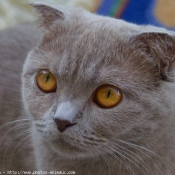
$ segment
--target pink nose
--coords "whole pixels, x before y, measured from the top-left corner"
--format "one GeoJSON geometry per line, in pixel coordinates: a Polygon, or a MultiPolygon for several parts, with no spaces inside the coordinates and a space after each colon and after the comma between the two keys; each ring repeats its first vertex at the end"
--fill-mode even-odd
{"type": "Polygon", "coordinates": [[[57,125],[58,130],[61,132],[62,132],[67,128],[72,126],[76,124],[77,123],[72,123],[67,120],[62,120],[55,118],[54,120],[57,125]]]}

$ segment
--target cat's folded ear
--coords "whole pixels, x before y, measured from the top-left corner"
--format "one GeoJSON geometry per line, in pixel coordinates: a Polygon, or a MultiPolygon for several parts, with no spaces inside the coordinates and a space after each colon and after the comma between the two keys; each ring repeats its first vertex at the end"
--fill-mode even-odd
{"type": "Polygon", "coordinates": [[[63,10],[64,9],[60,9],[49,5],[44,3],[39,3],[39,2],[37,3],[32,3],[31,6],[36,10],[38,14],[38,18],[37,22],[38,22],[40,26],[46,28],[48,30],[52,30],[57,24],[58,21],[63,21],[65,18],[65,14],[63,10]]]}
{"type": "Polygon", "coordinates": [[[169,34],[163,33],[144,33],[134,37],[134,38],[137,48],[139,47],[140,49],[153,59],[153,61],[155,64],[157,69],[158,69],[161,79],[168,81],[171,81],[174,76],[175,68],[175,36],[169,34]]]}

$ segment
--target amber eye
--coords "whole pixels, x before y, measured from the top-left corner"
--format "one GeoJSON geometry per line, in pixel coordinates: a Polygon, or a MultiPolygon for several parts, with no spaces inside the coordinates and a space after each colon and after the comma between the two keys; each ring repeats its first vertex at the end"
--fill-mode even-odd
{"type": "Polygon", "coordinates": [[[96,90],[94,98],[94,102],[96,103],[101,107],[106,108],[110,108],[115,106],[121,101],[122,97],[122,93],[118,88],[111,85],[104,85],[102,86],[101,86],[96,90]]]}
{"type": "Polygon", "coordinates": [[[36,79],[36,81],[39,88],[43,91],[47,93],[54,92],[56,91],[57,86],[56,79],[52,73],[50,71],[46,70],[42,70],[37,74],[36,79]]]}

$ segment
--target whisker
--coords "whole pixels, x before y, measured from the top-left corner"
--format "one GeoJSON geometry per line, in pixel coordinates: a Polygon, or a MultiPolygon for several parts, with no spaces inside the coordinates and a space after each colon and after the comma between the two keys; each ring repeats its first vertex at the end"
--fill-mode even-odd
{"type": "MultiPolygon", "coordinates": [[[[10,164],[10,167],[11,167],[12,161],[14,158],[23,147],[30,142],[30,139],[26,142],[17,150],[18,147],[19,147],[19,145],[21,145],[22,142],[24,142],[26,139],[31,138],[31,136],[33,135],[33,133],[29,135],[20,141],[14,149],[11,157],[11,164],[10,164]],[[15,151],[17,152],[15,153],[15,151]],[[17,150],[17,151],[16,150],[17,150]]],[[[28,130],[29,132],[28,133],[30,133],[30,131],[32,131],[32,130],[28,130]]]]}
{"type": "Polygon", "coordinates": [[[134,173],[132,169],[129,165],[124,159],[123,161],[123,155],[122,157],[121,154],[117,151],[116,151],[119,156],[120,154],[121,158],[119,158],[116,154],[115,155],[113,151],[109,150],[110,149],[106,147],[102,147],[104,151],[105,151],[115,158],[122,164],[127,168],[125,169],[129,169],[129,172],[133,174],[134,175],[134,173]]]}
{"type": "MultiPolygon", "coordinates": [[[[17,154],[20,150],[26,143],[15,153],[15,152],[20,144],[28,138],[29,138],[34,134],[30,134],[30,135],[21,140],[14,149],[14,150],[11,157],[13,159],[17,154]]],[[[28,130],[31,131],[33,130],[28,130]]],[[[30,133],[29,131],[28,133],[30,133]]],[[[29,141],[30,141],[30,140],[29,139],[29,141]]],[[[27,143],[28,143],[28,142],[27,141],[27,143]]]]}
{"type": "Polygon", "coordinates": [[[32,119],[18,119],[20,120],[16,120],[10,121],[0,126],[0,129],[4,128],[4,127],[14,123],[22,121],[26,121],[26,120],[30,121],[32,119]]]}
{"type": "Polygon", "coordinates": [[[118,141],[127,145],[137,150],[149,158],[157,167],[162,174],[162,172],[161,167],[148,155],[144,152],[142,150],[146,151],[151,154],[158,158],[160,161],[161,159],[161,161],[165,166],[166,167],[168,166],[166,164],[163,160],[163,159],[154,152],[146,148],[132,143],[118,139],[117,138],[118,141]]]}
{"type": "MultiPolygon", "coordinates": [[[[107,159],[103,153],[104,152],[99,151],[101,150],[96,149],[96,150],[101,156],[106,163],[109,171],[109,175],[111,175],[111,168],[110,170],[109,161],[108,163],[107,159]]],[[[101,147],[101,149],[102,149],[102,148],[101,147]]]]}
{"type": "Polygon", "coordinates": [[[119,142],[124,143],[132,147],[133,145],[134,148],[137,147],[147,151],[152,154],[156,156],[157,157],[158,156],[160,158],[156,153],[146,148],[132,143],[118,139],[117,139],[119,142]]]}
{"type": "MultiPolygon", "coordinates": [[[[2,144],[2,142],[7,134],[12,130],[15,128],[18,128],[23,127],[27,125],[31,125],[31,123],[24,123],[26,124],[21,124],[13,127],[6,132],[3,136],[0,143],[0,147],[2,144]]],[[[6,145],[4,147],[0,149],[0,151],[2,151],[6,145]]],[[[8,143],[8,140],[12,140],[10,139],[7,140],[8,143]]]]}
{"type": "Polygon", "coordinates": [[[117,148],[119,150],[117,151],[115,146],[115,148],[111,146],[112,147],[110,147],[112,151],[117,153],[118,154],[122,157],[123,157],[133,164],[134,165],[139,169],[146,175],[146,172],[141,168],[140,168],[138,164],[137,164],[129,158],[123,154],[121,153],[121,149],[117,148]]]}
{"type": "Polygon", "coordinates": [[[153,174],[149,169],[149,167],[143,159],[139,156],[133,152],[124,147],[119,145],[120,144],[114,143],[111,143],[116,145],[118,149],[121,148],[120,151],[122,152],[131,158],[136,162],[139,162],[143,167],[146,171],[148,171],[149,174],[153,174]],[[125,152],[126,151],[127,151],[130,153],[125,152]],[[136,156],[136,158],[134,157],[132,156],[136,156]],[[122,150],[123,148],[125,151],[122,150]],[[137,158],[140,160],[135,159],[137,158]]]}
{"type": "Polygon", "coordinates": [[[23,131],[18,134],[13,138],[11,142],[9,142],[7,147],[4,153],[3,160],[3,168],[4,170],[5,166],[6,155],[9,148],[14,141],[21,136],[22,136],[29,133],[29,130],[25,130],[27,131],[23,131]]]}

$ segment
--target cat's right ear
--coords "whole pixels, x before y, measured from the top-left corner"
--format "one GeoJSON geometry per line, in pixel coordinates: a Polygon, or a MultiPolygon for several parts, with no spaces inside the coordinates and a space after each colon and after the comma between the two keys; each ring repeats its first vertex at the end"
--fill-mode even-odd
{"type": "Polygon", "coordinates": [[[172,35],[165,33],[160,33],[152,32],[150,33],[143,33],[134,37],[133,42],[133,44],[132,44],[135,48],[136,49],[141,51],[146,54],[148,58],[149,56],[149,60],[152,60],[152,66],[154,63],[155,69],[156,70],[157,70],[161,79],[168,81],[172,81],[173,78],[174,80],[175,74],[175,37],[172,35]]]}
{"type": "Polygon", "coordinates": [[[58,23],[56,22],[63,21],[65,18],[65,14],[63,10],[64,9],[59,9],[57,8],[44,3],[32,3],[31,6],[35,9],[38,14],[38,18],[37,22],[38,22],[40,27],[44,27],[45,29],[50,30],[54,29],[58,23]]]}

